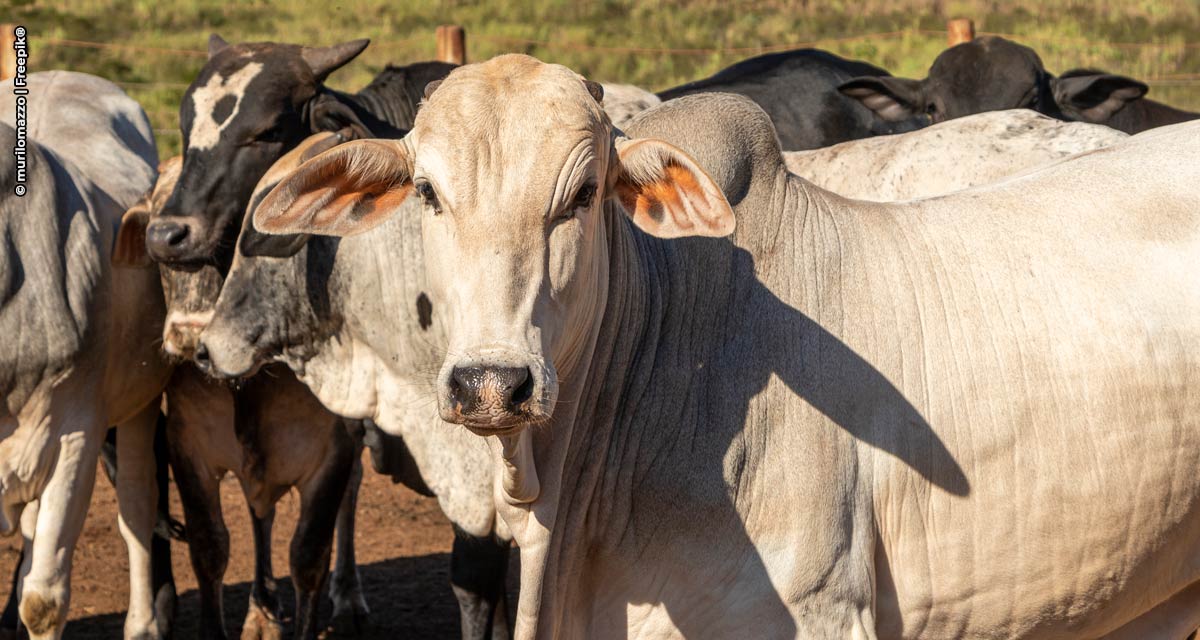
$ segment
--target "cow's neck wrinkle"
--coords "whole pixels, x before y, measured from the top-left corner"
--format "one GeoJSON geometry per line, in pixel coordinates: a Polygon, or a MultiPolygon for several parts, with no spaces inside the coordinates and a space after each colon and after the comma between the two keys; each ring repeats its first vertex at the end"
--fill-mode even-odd
{"type": "MultiPolygon", "coordinates": [[[[681,419],[681,411],[707,384],[709,358],[749,311],[734,302],[744,296],[740,280],[754,280],[745,263],[737,264],[742,251],[728,239],[658,240],[638,230],[618,207],[606,211],[609,246],[605,307],[596,317],[594,345],[579,364],[583,373],[566,372],[560,387],[560,399],[553,423],[523,432],[531,441],[524,451],[513,443],[508,452],[532,451],[540,494],[528,507],[527,531],[514,533],[522,550],[523,584],[538,584],[537,595],[523,593],[522,618],[536,618],[540,634],[562,631],[559,617],[575,607],[574,596],[589,589],[576,578],[592,574],[590,564],[598,547],[605,556],[626,540],[633,524],[635,497],[647,476],[670,474],[692,443],[704,439],[705,421],[681,419]]],[[[513,474],[511,480],[528,482],[530,477],[513,474]]]]}

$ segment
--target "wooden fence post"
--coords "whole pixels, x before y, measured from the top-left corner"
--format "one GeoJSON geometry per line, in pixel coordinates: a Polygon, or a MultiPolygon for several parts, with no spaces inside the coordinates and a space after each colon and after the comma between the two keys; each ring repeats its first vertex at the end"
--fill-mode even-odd
{"type": "Polygon", "coordinates": [[[460,25],[442,25],[437,28],[437,58],[441,61],[461,65],[466,63],[465,31],[460,25]]]}
{"type": "Polygon", "coordinates": [[[972,19],[960,18],[949,20],[947,24],[948,38],[948,46],[952,46],[973,40],[975,37],[975,28],[972,19]]]}
{"type": "Polygon", "coordinates": [[[16,37],[14,32],[16,25],[12,24],[0,24],[0,81],[11,79],[16,76],[16,52],[14,48],[16,37]]]}

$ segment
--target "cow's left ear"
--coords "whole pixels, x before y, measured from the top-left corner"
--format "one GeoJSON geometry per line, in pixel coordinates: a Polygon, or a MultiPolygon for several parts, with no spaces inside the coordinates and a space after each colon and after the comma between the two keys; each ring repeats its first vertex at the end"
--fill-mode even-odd
{"type": "Polygon", "coordinates": [[[403,141],[372,139],[346,143],[316,156],[282,179],[260,203],[253,217],[253,225],[261,232],[271,234],[311,234],[343,237],[357,235],[383,223],[397,211],[413,190],[409,152],[403,141]]]}
{"type": "Polygon", "coordinates": [[[733,233],[736,225],[732,210],[725,196],[709,175],[685,152],[665,142],[654,139],[621,139],[616,142],[619,165],[614,187],[617,196],[636,225],[649,234],[663,238],[673,238],[694,236],[723,237],[733,233]]]}
{"type": "Polygon", "coordinates": [[[152,262],[146,250],[146,229],[150,219],[151,211],[151,200],[149,194],[132,207],[123,215],[119,228],[110,262],[115,267],[140,268],[152,266],[152,262]]]}
{"type": "Polygon", "coordinates": [[[370,43],[370,39],[359,39],[328,47],[301,47],[301,56],[311,69],[318,82],[323,82],[327,76],[359,55],[370,43]]]}
{"type": "Polygon", "coordinates": [[[1130,102],[1142,98],[1149,90],[1148,85],[1128,77],[1101,73],[1083,74],[1069,72],[1062,77],[1052,79],[1051,83],[1055,100],[1066,115],[1076,115],[1084,121],[1095,123],[1103,123],[1130,102]]]}

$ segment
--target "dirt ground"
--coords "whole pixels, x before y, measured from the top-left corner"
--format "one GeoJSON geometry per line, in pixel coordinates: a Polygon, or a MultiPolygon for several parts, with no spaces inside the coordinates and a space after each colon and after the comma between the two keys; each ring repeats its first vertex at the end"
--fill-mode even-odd
{"type": "MultiPolygon", "coordinates": [[[[460,632],[457,604],[449,584],[449,553],[454,536],[435,499],[422,497],[373,472],[366,458],[358,511],[356,549],[365,595],[372,614],[365,638],[457,638],[460,632]]],[[[98,472],[95,492],[80,544],[75,551],[70,619],[64,637],[70,639],[100,639],[121,638],[128,595],[128,558],[118,529],[115,491],[102,472],[98,472]]],[[[248,512],[236,480],[228,475],[222,485],[222,501],[230,537],[231,558],[225,578],[224,604],[226,629],[232,638],[238,637],[246,611],[253,570],[253,549],[248,512]]],[[[197,638],[199,599],[185,543],[175,542],[172,549],[173,568],[179,595],[175,638],[197,638]]],[[[299,498],[293,493],[280,500],[274,527],[273,566],[279,581],[285,616],[291,616],[295,603],[288,575],[287,549],[299,510],[299,498]]],[[[19,535],[0,540],[0,577],[5,591],[20,549],[19,535]]],[[[509,574],[510,613],[516,605],[516,570],[514,549],[509,574]]],[[[172,515],[182,521],[182,510],[172,484],[172,515]]],[[[326,597],[321,612],[322,624],[327,623],[333,607],[326,597]]]]}

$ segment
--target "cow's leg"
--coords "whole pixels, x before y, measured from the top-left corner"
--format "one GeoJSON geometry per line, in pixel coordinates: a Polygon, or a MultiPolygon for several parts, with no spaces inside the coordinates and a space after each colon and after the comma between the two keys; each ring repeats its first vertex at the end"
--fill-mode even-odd
{"type": "Polygon", "coordinates": [[[363,473],[361,456],[362,450],[361,433],[355,439],[354,458],[349,480],[338,511],[336,534],[336,558],[330,584],[330,597],[333,603],[333,623],[336,631],[341,634],[359,635],[364,631],[369,610],[362,592],[360,577],[356,562],[354,544],[357,499],[363,473]]]}
{"type": "Polygon", "coordinates": [[[340,427],[333,430],[334,445],[321,468],[300,488],[302,499],[300,517],[290,545],[290,569],[296,591],[295,638],[316,639],[321,591],[327,578],[335,524],[353,465],[354,446],[346,432],[340,427]]]}
{"type": "Polygon", "coordinates": [[[20,618],[33,639],[60,637],[66,622],[70,591],[70,576],[73,552],[82,529],[94,484],[96,467],[103,435],[101,423],[92,416],[79,418],[80,429],[66,433],[60,437],[57,459],[48,483],[40,496],[29,571],[23,578],[19,610],[20,618]]]}
{"type": "Polygon", "coordinates": [[[455,526],[455,535],[451,558],[451,585],[459,603],[463,638],[471,640],[491,639],[496,640],[509,638],[511,634],[508,621],[506,591],[505,587],[509,553],[509,543],[492,535],[474,536],[455,526]]]}
{"type": "Polygon", "coordinates": [[[18,566],[16,588],[17,597],[18,613],[16,628],[16,638],[28,638],[28,634],[19,615],[20,595],[22,591],[24,576],[28,575],[31,568],[31,562],[33,555],[33,537],[35,532],[38,513],[38,502],[34,500],[26,505],[21,513],[20,522],[23,544],[20,563],[18,566]]]}
{"type": "Polygon", "coordinates": [[[155,479],[157,490],[157,515],[154,535],[151,542],[152,578],[155,614],[160,630],[164,637],[172,637],[173,625],[176,610],[177,594],[173,574],[171,555],[171,543],[172,529],[177,526],[182,530],[181,526],[171,520],[169,507],[170,503],[169,488],[169,455],[166,431],[166,417],[159,411],[155,423],[154,437],[155,479]]]}
{"type": "Polygon", "coordinates": [[[129,559],[129,606],[124,629],[126,638],[160,638],[165,636],[156,617],[152,554],[151,549],[157,517],[158,493],[154,455],[154,433],[159,412],[156,404],[151,404],[129,421],[120,425],[117,437],[117,456],[120,462],[116,469],[116,482],[119,506],[119,529],[127,547],[129,559]]]}
{"type": "Polygon", "coordinates": [[[224,573],[227,567],[229,554],[229,536],[222,517],[219,489],[219,474],[207,469],[202,460],[194,460],[177,445],[173,427],[170,440],[171,462],[184,511],[187,530],[191,563],[197,580],[201,603],[200,638],[225,638],[222,597],[224,573]]]}
{"type": "Polygon", "coordinates": [[[276,583],[271,562],[271,550],[272,530],[275,513],[273,505],[271,510],[261,518],[256,515],[252,508],[250,514],[254,539],[255,569],[248,611],[243,626],[241,636],[242,640],[277,640],[284,636],[276,583]]]}
{"type": "Polygon", "coordinates": [[[19,620],[18,613],[18,591],[22,565],[26,556],[23,548],[14,567],[10,585],[10,592],[3,612],[0,616],[0,640],[8,640],[15,638],[19,620]]]}

